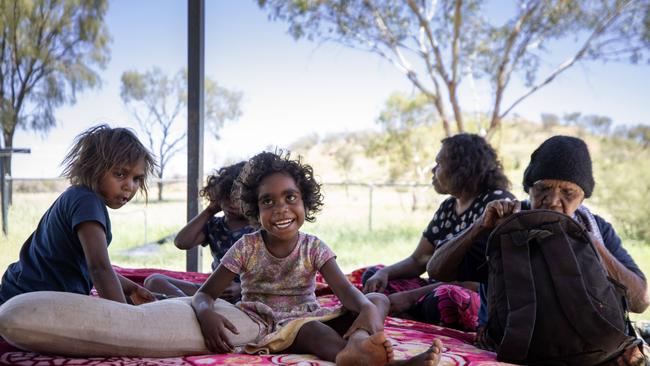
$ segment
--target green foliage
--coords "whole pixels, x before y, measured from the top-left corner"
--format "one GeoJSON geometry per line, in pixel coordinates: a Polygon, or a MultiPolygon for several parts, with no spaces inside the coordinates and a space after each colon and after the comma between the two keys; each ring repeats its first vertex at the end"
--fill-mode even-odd
{"type": "MultiPolygon", "coordinates": [[[[167,76],[158,67],[143,73],[135,71],[127,71],[122,74],[120,96],[130,112],[138,122],[147,139],[147,143],[152,152],[157,155],[159,162],[156,172],[159,179],[163,178],[166,166],[171,158],[184,148],[186,129],[184,125],[178,125],[177,120],[187,112],[187,73],[184,69],[179,71],[173,76],[167,76]]],[[[232,91],[220,86],[208,77],[205,81],[204,101],[205,105],[205,120],[214,137],[219,139],[219,131],[227,120],[235,120],[240,117],[241,113],[240,105],[242,96],[241,92],[232,91]]],[[[162,183],[158,183],[158,199],[162,201],[162,183]]]]}
{"type": "Polygon", "coordinates": [[[377,122],[382,128],[382,133],[377,134],[370,139],[365,151],[367,156],[376,156],[388,169],[389,182],[399,180],[421,182],[426,181],[433,164],[434,159],[437,152],[433,147],[438,145],[442,137],[432,126],[436,120],[436,114],[423,93],[411,98],[399,93],[395,93],[389,97],[384,108],[381,112],[377,122]]]}
{"type": "MultiPolygon", "coordinates": [[[[56,124],[54,110],[63,104],[75,102],[76,93],[88,87],[96,87],[101,80],[94,67],[104,68],[109,58],[108,45],[110,38],[104,23],[107,7],[107,0],[67,0],[63,1],[49,0],[0,0],[0,95],[0,120],[2,127],[4,146],[11,148],[16,127],[31,129],[45,133],[56,124]]],[[[11,164],[8,160],[7,171],[11,174],[11,164]]]]}
{"type": "Polygon", "coordinates": [[[269,12],[271,19],[286,21],[291,35],[297,39],[304,38],[317,41],[331,41],[377,54],[396,66],[421,93],[437,112],[446,134],[451,134],[447,109],[451,108],[458,132],[465,131],[462,108],[457,92],[464,78],[469,75],[487,81],[493,90],[488,131],[489,136],[497,130],[501,121],[515,106],[579,61],[625,61],[636,63],[647,57],[649,0],[552,1],[548,0],[510,1],[512,11],[503,11],[505,4],[481,0],[401,1],[355,1],[257,0],[258,5],[269,12]],[[574,45],[562,62],[545,75],[537,75],[549,49],[560,43],[566,48],[567,40],[574,45]],[[502,108],[503,96],[514,74],[520,76],[529,89],[514,99],[509,106],[502,108]],[[488,17],[484,14],[495,13],[494,6],[500,7],[499,17],[488,17]]]}

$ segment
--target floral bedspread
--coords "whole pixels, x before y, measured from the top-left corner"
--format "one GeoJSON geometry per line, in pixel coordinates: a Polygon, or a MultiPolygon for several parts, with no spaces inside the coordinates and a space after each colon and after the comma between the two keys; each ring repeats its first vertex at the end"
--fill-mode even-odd
{"type": "MultiPolygon", "coordinates": [[[[122,357],[100,358],[70,358],[37,354],[20,350],[0,340],[0,365],[42,366],[61,365],[143,366],[186,365],[204,366],[214,365],[333,365],[333,363],[322,361],[310,355],[285,354],[267,355],[252,355],[230,354],[193,356],[170,358],[136,358],[122,357]]],[[[478,349],[471,344],[474,334],[412,321],[389,317],[386,321],[385,330],[388,337],[393,343],[396,359],[402,359],[424,352],[430,345],[434,338],[440,338],[444,345],[441,365],[506,365],[497,362],[494,353],[478,349]]],[[[151,273],[163,273],[174,277],[198,282],[202,282],[207,278],[207,274],[150,269],[129,269],[116,267],[116,271],[140,284],[151,273]]],[[[323,306],[333,306],[339,302],[323,281],[319,279],[317,289],[319,300],[323,306]]],[[[359,287],[363,268],[348,275],[350,281],[359,287]]]]}

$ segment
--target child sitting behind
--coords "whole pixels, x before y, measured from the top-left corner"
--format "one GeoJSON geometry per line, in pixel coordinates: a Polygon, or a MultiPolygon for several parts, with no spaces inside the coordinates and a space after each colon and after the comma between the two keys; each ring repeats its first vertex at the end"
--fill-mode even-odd
{"type": "MultiPolygon", "coordinates": [[[[393,361],[393,350],[383,331],[384,320],[389,310],[389,302],[385,295],[376,293],[364,295],[349,282],[337,265],[336,256],[326,244],[316,237],[299,231],[305,220],[313,221],[322,204],[322,196],[311,167],[286,155],[263,152],[251,158],[236,181],[233,194],[241,201],[244,213],[251,222],[259,223],[261,230],[244,236],[232,246],[222,259],[220,264],[194,296],[192,303],[208,348],[212,351],[222,353],[235,350],[225,334],[226,329],[237,333],[236,327],[226,318],[213,310],[213,303],[229,285],[238,273],[241,277],[242,299],[236,305],[260,325],[260,335],[255,343],[246,346],[246,353],[264,352],[309,353],[341,365],[363,364],[368,365],[382,365],[393,361]],[[321,273],[344,307],[335,309],[320,307],[315,295],[315,274],[321,273]]],[[[442,344],[437,340],[429,350],[409,360],[399,361],[400,364],[438,364],[442,344]]]]}
{"type": "MultiPolygon", "coordinates": [[[[224,255],[231,246],[245,234],[253,232],[254,228],[250,226],[248,220],[241,212],[241,205],[236,201],[231,200],[231,194],[233,183],[241,171],[246,162],[242,162],[221,168],[214,174],[208,177],[206,186],[201,189],[200,196],[209,199],[209,205],[180,230],[173,243],[180,249],[187,250],[200,245],[205,246],[209,244],[213,258],[212,269],[214,271],[224,255]],[[223,216],[215,216],[218,212],[223,212],[223,216]]],[[[146,288],[154,292],[173,297],[193,295],[201,285],[188,281],[177,279],[161,274],[154,274],[146,278],[144,284],[146,288]]],[[[236,276],[234,280],[222,293],[221,297],[233,303],[241,297],[240,277],[236,276]]]]}
{"type": "Polygon", "coordinates": [[[71,186],[59,196],[42,217],[36,229],[22,246],[18,261],[8,266],[0,285],[0,304],[19,294],[36,291],[61,291],[88,295],[94,285],[100,297],[124,303],[129,299],[133,303],[138,304],[155,300],[149,291],[113,271],[109,258],[107,248],[112,239],[110,218],[106,208],[119,209],[131,200],[139,190],[147,194],[146,179],[155,166],[155,159],[130,130],[123,128],[111,128],[106,125],[99,125],[86,130],[78,136],[63,162],[64,167],[63,176],[69,179],[71,186]]]}

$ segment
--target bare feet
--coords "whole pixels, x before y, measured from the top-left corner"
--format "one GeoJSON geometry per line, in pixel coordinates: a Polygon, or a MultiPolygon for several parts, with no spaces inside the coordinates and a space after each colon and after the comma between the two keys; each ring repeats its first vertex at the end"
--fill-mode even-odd
{"type": "Polygon", "coordinates": [[[336,365],[341,366],[382,366],[393,360],[393,348],[383,331],[374,334],[370,336],[365,331],[357,331],[349,337],[346,347],[337,354],[336,359],[336,365]]]}
{"type": "Polygon", "coordinates": [[[416,365],[435,366],[439,364],[441,358],[441,354],[443,346],[441,341],[436,338],[430,348],[426,351],[409,359],[405,360],[400,360],[394,361],[389,364],[392,366],[407,366],[416,365]]]}

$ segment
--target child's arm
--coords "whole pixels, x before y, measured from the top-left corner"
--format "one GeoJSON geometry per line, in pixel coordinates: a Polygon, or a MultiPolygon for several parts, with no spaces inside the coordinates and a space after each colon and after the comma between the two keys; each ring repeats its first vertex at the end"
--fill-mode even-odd
{"type": "Polygon", "coordinates": [[[379,313],[375,305],[360,291],[350,283],[339,267],[334,257],[325,263],[320,269],[320,272],[326,281],[345,308],[359,314],[353,324],[347,332],[345,336],[347,336],[357,329],[363,329],[373,334],[379,331],[383,330],[384,319],[379,313]]]}
{"type": "Polygon", "coordinates": [[[174,241],[175,245],[180,249],[187,250],[205,242],[206,238],[203,229],[208,220],[217,213],[221,211],[219,204],[215,201],[210,204],[209,206],[196,216],[179,231],[174,241]]]}
{"type": "Polygon", "coordinates": [[[124,293],[126,297],[130,298],[131,302],[135,305],[139,305],[145,303],[152,302],[156,300],[155,296],[150,291],[118,273],[116,273],[122,287],[124,293]]]}
{"type": "Polygon", "coordinates": [[[127,303],[119,280],[111,265],[108,254],[107,247],[106,235],[102,226],[97,221],[88,221],[80,223],[77,227],[77,234],[82,246],[91,279],[100,297],[123,303],[127,303]]]}
{"type": "Polygon", "coordinates": [[[227,319],[213,310],[214,301],[219,297],[224,290],[235,278],[235,274],[220,264],[192,298],[192,305],[201,328],[207,348],[212,352],[223,353],[227,353],[232,352],[234,348],[226,336],[224,327],[229,329],[233,333],[238,334],[236,327],[227,319]]]}

